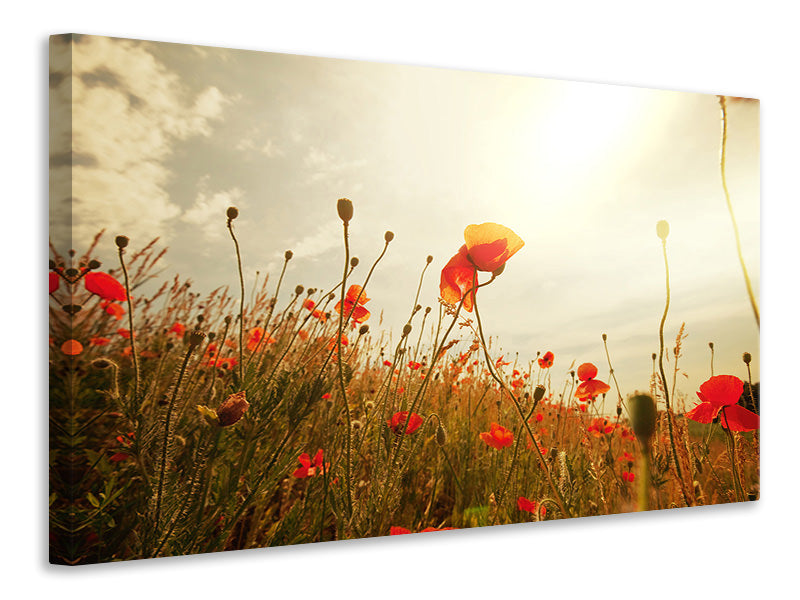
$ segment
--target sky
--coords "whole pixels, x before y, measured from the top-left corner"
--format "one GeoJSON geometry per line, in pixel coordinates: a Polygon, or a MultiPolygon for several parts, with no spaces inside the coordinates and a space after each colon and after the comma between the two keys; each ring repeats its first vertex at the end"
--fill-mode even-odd
{"type": "MultiPolygon", "coordinates": [[[[687,324],[678,389],[689,398],[710,373],[708,341],[715,343],[715,373],[746,377],[741,353],[751,352],[754,381],[759,373],[759,333],[747,297],[720,178],[720,111],[717,96],[513,76],[85,36],[70,45],[54,38],[51,56],[51,182],[50,237],[57,248],[83,250],[97,231],[107,228],[97,257],[115,267],[114,235],[127,234],[135,251],[157,236],[168,249],[163,277],[191,277],[194,291],[207,292],[223,284],[238,290],[235,255],[225,224],[225,209],[232,204],[241,209],[235,227],[241,247],[248,291],[258,273],[277,279],[285,250],[293,250],[284,286],[331,287],[341,274],[344,252],[336,199],[350,197],[356,210],[351,225],[351,253],[362,260],[354,278],[359,282],[383,247],[384,231],[396,234],[369,285],[371,324],[399,333],[408,316],[427,255],[435,257],[424,281],[419,303],[437,308],[440,270],[463,243],[466,225],[494,221],[512,229],[526,242],[496,281],[477,295],[484,327],[494,340],[493,355],[518,356],[523,363],[550,349],[556,356],[552,379],[559,382],[572,363],[594,362],[603,378],[609,374],[601,334],[606,333],[622,395],[648,387],[665,299],[664,261],[655,223],[667,219],[671,298],[664,334],[670,349],[682,322],[687,324]]],[[[746,262],[757,295],[760,281],[759,103],[730,101],[727,177],[746,262]]]]}

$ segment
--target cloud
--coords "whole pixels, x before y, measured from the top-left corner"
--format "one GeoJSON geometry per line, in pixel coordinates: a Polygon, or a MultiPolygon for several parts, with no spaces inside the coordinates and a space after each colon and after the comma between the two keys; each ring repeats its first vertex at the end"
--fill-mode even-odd
{"type": "Polygon", "coordinates": [[[203,177],[199,185],[200,189],[193,204],[181,217],[182,221],[199,228],[206,240],[214,240],[220,237],[225,230],[220,225],[224,220],[223,216],[228,207],[235,205],[240,208],[243,206],[240,201],[243,195],[243,191],[237,187],[227,190],[212,192],[207,189],[209,177],[203,177]]]}
{"type": "Polygon", "coordinates": [[[245,152],[258,152],[269,158],[274,158],[284,156],[286,152],[271,138],[265,138],[258,129],[255,129],[237,143],[236,149],[245,152]]]}
{"type": "Polygon", "coordinates": [[[343,185],[352,173],[354,171],[366,165],[367,161],[363,159],[358,159],[347,161],[338,159],[315,146],[310,146],[304,160],[304,164],[312,173],[310,177],[310,182],[321,182],[333,184],[339,186],[343,185]]]}
{"type": "Polygon", "coordinates": [[[180,210],[170,199],[166,189],[173,173],[164,165],[177,142],[196,136],[210,136],[214,122],[221,119],[226,106],[236,100],[209,86],[196,95],[190,94],[177,75],[156,59],[142,42],[85,35],[79,39],[55,39],[51,47],[51,183],[50,236],[57,247],[80,247],[88,242],[96,232],[105,227],[111,236],[123,233],[134,239],[147,240],[168,234],[170,221],[180,216],[180,210]]]}
{"type": "Polygon", "coordinates": [[[312,259],[325,253],[341,244],[342,230],[341,221],[336,220],[332,220],[318,227],[314,233],[302,238],[297,242],[291,245],[294,253],[298,258],[308,258],[312,259]]]}

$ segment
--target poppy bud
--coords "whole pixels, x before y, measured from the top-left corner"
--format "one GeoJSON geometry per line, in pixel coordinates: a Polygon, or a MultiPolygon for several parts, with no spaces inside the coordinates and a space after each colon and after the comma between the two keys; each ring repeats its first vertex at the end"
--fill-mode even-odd
{"type": "Polygon", "coordinates": [[[403,330],[402,337],[406,337],[407,336],[411,333],[412,329],[412,327],[410,323],[408,323],[404,326],[403,330]]]}
{"type": "Polygon", "coordinates": [[[206,335],[202,331],[198,330],[194,330],[189,334],[188,339],[189,348],[193,348],[199,346],[203,341],[206,335]]]}
{"type": "Polygon", "coordinates": [[[607,337],[606,333],[603,333],[602,335],[602,339],[605,343],[607,341],[607,337]]]}
{"type": "Polygon", "coordinates": [[[751,361],[751,354],[747,352],[745,352],[742,357],[745,364],[749,365],[751,361]]]}
{"type": "Polygon", "coordinates": [[[432,255],[428,255],[426,259],[427,264],[428,264],[432,263],[433,259],[433,257],[432,255]]]}
{"type": "Polygon", "coordinates": [[[116,246],[120,249],[126,248],[129,242],[129,238],[125,236],[121,235],[115,238],[115,242],[116,246]]]}
{"type": "Polygon", "coordinates": [[[711,350],[715,349],[714,348],[714,344],[713,342],[709,342],[708,345],[711,350]]]}
{"type": "Polygon", "coordinates": [[[425,308],[425,313],[426,315],[430,313],[432,309],[430,306],[429,306],[425,308]]]}
{"type": "Polygon", "coordinates": [[[415,307],[414,311],[415,313],[422,309],[422,306],[418,304],[415,307]]]}
{"type": "Polygon", "coordinates": [[[57,266],[55,262],[51,259],[49,259],[49,269],[52,270],[56,269],[57,266]]]}
{"type": "Polygon", "coordinates": [[[355,431],[359,431],[363,427],[363,423],[359,420],[354,420],[351,425],[353,430],[355,431]]]}
{"type": "Polygon", "coordinates": [[[665,242],[669,234],[670,229],[667,220],[659,220],[656,226],[657,236],[665,242]]]}
{"type": "Polygon", "coordinates": [[[207,337],[209,341],[213,341],[216,337],[216,333],[215,332],[212,332],[208,333],[207,337]]]}
{"type": "Polygon", "coordinates": [[[196,320],[197,320],[198,325],[202,323],[204,321],[204,317],[201,313],[201,315],[198,315],[196,320]]]}
{"type": "Polygon", "coordinates": [[[352,218],[353,216],[353,204],[348,198],[342,198],[337,201],[337,211],[339,216],[346,225],[352,218]]]}
{"type": "Polygon", "coordinates": [[[651,358],[652,360],[656,360],[657,355],[655,354],[657,353],[652,353],[651,358]]]}
{"type": "Polygon", "coordinates": [[[290,250],[286,250],[284,256],[285,256],[285,260],[288,261],[293,257],[293,252],[290,250]]]}
{"type": "Polygon", "coordinates": [[[622,408],[621,404],[618,404],[616,408],[616,413],[617,417],[620,417],[622,413],[622,408]]]}
{"type": "Polygon", "coordinates": [[[219,421],[219,426],[224,427],[229,426],[234,424],[240,420],[250,406],[245,397],[245,392],[244,390],[228,397],[220,406],[216,411],[219,421]]]}
{"type": "Polygon", "coordinates": [[[505,263],[501,265],[496,269],[492,272],[492,276],[495,277],[501,275],[505,268],[505,263]]]}
{"type": "Polygon", "coordinates": [[[227,209],[226,214],[227,217],[229,221],[231,221],[237,218],[239,213],[238,209],[232,206],[227,209]]]}
{"type": "Polygon", "coordinates": [[[229,314],[224,317],[224,321],[226,325],[230,325],[232,318],[229,314]]]}
{"type": "Polygon", "coordinates": [[[305,289],[304,286],[300,285],[297,285],[295,289],[295,294],[298,296],[303,293],[304,289],[305,289]]]}
{"type": "Polygon", "coordinates": [[[631,425],[636,436],[643,445],[647,445],[655,431],[657,412],[655,404],[653,400],[649,395],[634,395],[629,401],[629,408],[631,415],[631,425]]]}
{"type": "Polygon", "coordinates": [[[544,397],[546,389],[543,385],[537,385],[533,392],[534,401],[539,402],[544,397]]]}
{"type": "Polygon", "coordinates": [[[98,261],[93,259],[88,263],[88,267],[91,271],[92,270],[98,269],[101,265],[100,261],[98,261]]]}
{"type": "Polygon", "coordinates": [[[440,423],[437,429],[436,436],[436,442],[440,447],[444,446],[447,440],[447,436],[445,430],[440,423]]]}
{"type": "Polygon", "coordinates": [[[363,324],[359,329],[359,335],[363,335],[367,333],[369,330],[369,325],[365,324],[363,324]]]}
{"type": "Polygon", "coordinates": [[[66,269],[65,274],[69,279],[71,279],[75,278],[78,274],[78,270],[74,268],[70,268],[66,269]]]}
{"type": "Polygon", "coordinates": [[[316,292],[316,288],[308,288],[307,293],[306,291],[308,297],[312,295],[316,292]]]}
{"type": "Polygon", "coordinates": [[[384,237],[384,238],[386,242],[387,243],[391,242],[394,238],[394,233],[390,231],[386,231],[384,237]]]}
{"type": "Polygon", "coordinates": [[[351,267],[355,268],[359,263],[360,262],[358,258],[356,257],[352,257],[350,261],[350,263],[351,267]]]}

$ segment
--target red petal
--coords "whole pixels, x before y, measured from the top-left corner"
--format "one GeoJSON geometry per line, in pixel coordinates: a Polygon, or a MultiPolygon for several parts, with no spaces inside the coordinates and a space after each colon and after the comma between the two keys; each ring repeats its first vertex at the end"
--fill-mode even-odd
{"type": "MultiPolygon", "coordinates": [[[[445,302],[452,304],[458,304],[467,291],[477,286],[477,276],[474,265],[469,261],[466,244],[460,248],[458,253],[452,257],[442,271],[440,283],[440,295],[445,302]]],[[[472,312],[474,295],[472,291],[464,301],[464,307],[467,311],[472,312]]]]}
{"type": "Polygon", "coordinates": [[[53,294],[52,293],[58,289],[60,282],[60,278],[57,273],[51,271],[49,274],[49,293],[53,294]]]}
{"type": "Polygon", "coordinates": [[[720,409],[719,407],[715,406],[708,402],[702,402],[690,411],[685,414],[686,417],[697,422],[704,423],[711,423],[716,416],[720,409]]]}
{"type": "Polygon", "coordinates": [[[483,271],[492,272],[502,266],[515,253],[524,246],[524,241],[515,233],[511,229],[495,223],[484,223],[480,225],[469,225],[465,230],[465,239],[470,257],[479,270],[483,271]]]}
{"type": "Polygon", "coordinates": [[[305,468],[310,467],[312,464],[310,456],[306,453],[302,453],[299,457],[299,461],[305,468]]]}
{"type": "Polygon", "coordinates": [[[758,415],[737,404],[724,407],[720,416],[720,421],[724,427],[737,432],[752,431],[760,427],[760,419],[758,415]]]}
{"type": "Polygon", "coordinates": [[[363,304],[370,300],[363,292],[362,287],[358,285],[352,285],[348,290],[346,297],[346,302],[353,303],[363,304]]]}
{"type": "Polygon", "coordinates": [[[391,526],[390,529],[390,535],[394,535],[409,534],[411,533],[411,531],[405,528],[396,526],[391,526]]]}
{"type": "Polygon", "coordinates": [[[123,301],[127,300],[127,296],[124,286],[109,274],[101,272],[89,272],[84,277],[85,286],[88,291],[110,301],[123,301]]]}
{"type": "Polygon", "coordinates": [[[584,363],[579,366],[577,370],[577,375],[581,381],[586,381],[591,379],[597,376],[598,371],[596,366],[591,363],[584,363]]]}
{"type": "Polygon", "coordinates": [[[536,502],[531,501],[524,497],[519,497],[518,500],[517,505],[520,510],[532,513],[535,513],[537,507],[536,502]]]}
{"type": "Polygon", "coordinates": [[[728,375],[721,375],[712,377],[702,384],[698,395],[702,394],[702,398],[708,402],[716,406],[727,406],[735,404],[739,401],[743,391],[743,382],[739,378],[728,375]]]}
{"type": "Polygon", "coordinates": [[[315,456],[313,460],[314,465],[318,467],[322,467],[323,461],[323,450],[319,449],[315,456]]]}

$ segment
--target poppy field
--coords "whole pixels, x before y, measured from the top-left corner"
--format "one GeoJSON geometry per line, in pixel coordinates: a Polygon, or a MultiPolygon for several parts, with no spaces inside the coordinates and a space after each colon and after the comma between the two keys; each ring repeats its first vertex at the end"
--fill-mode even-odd
{"type": "MultiPolygon", "coordinates": [[[[678,360],[684,350],[684,327],[670,340],[663,329],[670,305],[666,220],[653,224],[653,241],[663,247],[666,287],[650,378],[637,389],[620,389],[607,334],[597,330],[585,334],[602,340],[604,352],[580,361],[543,347],[529,362],[496,347],[490,323],[481,319],[482,288],[516,285],[502,273],[527,244],[508,224],[465,224],[463,239],[452,239],[452,257],[439,263],[430,255],[420,269],[418,288],[394,291],[408,298],[409,312],[401,332],[381,327],[382,297],[371,292],[370,281],[391,249],[395,234],[386,230],[376,256],[362,260],[350,255],[351,223],[359,218],[358,202],[341,197],[322,218],[340,226],[341,246],[328,259],[330,279],[286,289],[294,253],[287,249],[278,270],[247,290],[234,205],[218,216],[218,227],[229,239],[229,260],[240,286],[196,291],[186,276],[162,277],[159,264],[168,250],[157,243],[98,233],[90,247],[66,251],[52,246],[49,273],[50,317],[50,562],[85,564],[572,518],[756,500],[759,493],[759,394],[750,370],[753,349],[743,348],[739,371],[722,373],[714,368],[714,344],[709,342],[707,378],[688,398],[676,394],[678,360]],[[94,257],[100,247],[113,249],[118,262],[102,264],[94,257]],[[439,297],[422,295],[423,280],[437,280],[439,297]]],[[[757,303],[749,296],[758,322],[757,303]]]]}

